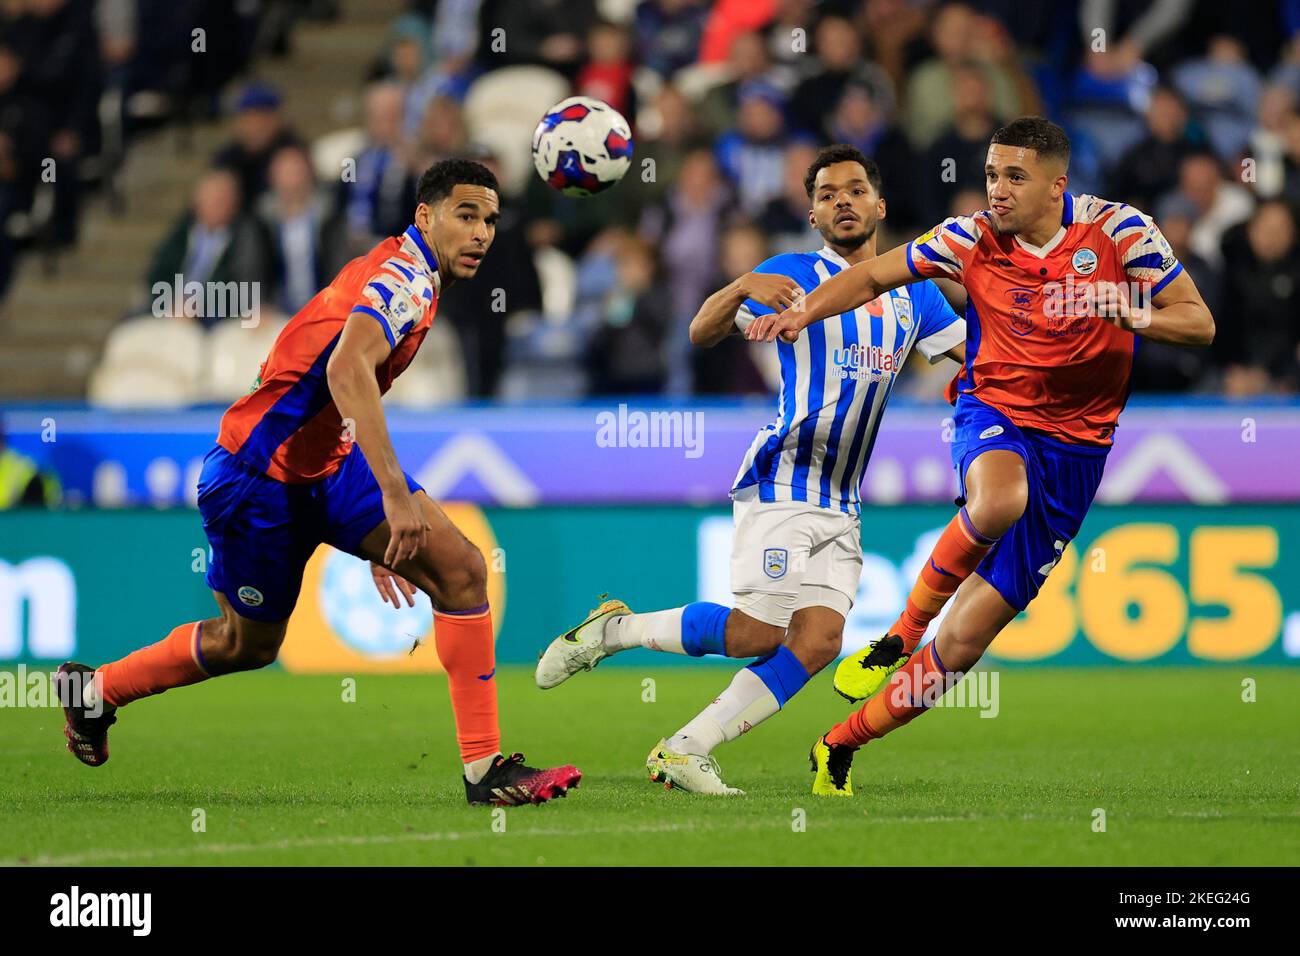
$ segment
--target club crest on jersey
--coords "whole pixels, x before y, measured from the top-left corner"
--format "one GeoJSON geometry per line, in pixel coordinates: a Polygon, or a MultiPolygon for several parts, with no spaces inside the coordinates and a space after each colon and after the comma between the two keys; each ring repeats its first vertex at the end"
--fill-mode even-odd
{"type": "Polygon", "coordinates": [[[1039,294],[1036,290],[1016,287],[1006,290],[1011,329],[1013,333],[1023,336],[1033,331],[1033,310],[1039,294]]]}
{"type": "Polygon", "coordinates": [[[1078,275],[1091,275],[1098,267],[1098,257],[1094,251],[1087,247],[1075,250],[1071,261],[1072,267],[1078,275]]]}
{"type": "Polygon", "coordinates": [[[913,324],[912,302],[908,299],[900,297],[893,297],[893,304],[895,315],[900,325],[904,331],[910,331],[913,324]]]}
{"type": "Polygon", "coordinates": [[[994,425],[982,431],[979,435],[979,440],[986,440],[1003,434],[1004,430],[1003,426],[999,425],[994,425]]]}
{"type": "Polygon", "coordinates": [[[264,602],[264,598],[261,592],[257,589],[251,586],[241,586],[238,591],[237,595],[240,601],[247,606],[252,607],[260,606],[264,602]]]}
{"type": "Polygon", "coordinates": [[[780,579],[786,574],[788,562],[788,553],[786,549],[772,548],[764,550],[763,563],[764,572],[770,579],[780,579]]]}

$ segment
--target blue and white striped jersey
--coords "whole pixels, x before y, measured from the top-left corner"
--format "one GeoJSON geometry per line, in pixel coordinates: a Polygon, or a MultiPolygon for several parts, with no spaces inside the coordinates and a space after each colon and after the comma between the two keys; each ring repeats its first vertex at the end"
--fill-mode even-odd
{"type": "MultiPolygon", "coordinates": [[[[808,326],[793,344],[778,340],[781,381],[776,419],[760,431],[746,454],[731,493],[757,484],[761,501],[798,501],[860,514],[859,488],[896,375],[914,346],[932,363],[965,339],[965,322],[953,311],[936,286],[928,280],[898,288],[857,309],[808,326]]],[[[817,252],[783,254],[768,259],[754,271],[789,276],[806,292],[850,265],[827,246],[817,252]]],[[[755,317],[774,310],[748,299],[737,312],[736,323],[743,330],[755,317]]]]}

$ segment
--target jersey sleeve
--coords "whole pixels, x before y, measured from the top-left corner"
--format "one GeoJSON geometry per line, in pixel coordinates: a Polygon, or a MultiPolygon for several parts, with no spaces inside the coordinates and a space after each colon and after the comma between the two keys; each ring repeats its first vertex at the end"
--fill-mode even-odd
{"type": "MultiPolygon", "coordinates": [[[[752,270],[757,273],[784,275],[794,280],[806,294],[813,287],[796,255],[784,254],[769,258],[752,270]]],[[[772,313],[775,310],[752,299],[746,299],[738,309],[735,318],[735,324],[743,333],[756,317],[772,313]]]]}
{"type": "Polygon", "coordinates": [[[370,316],[380,324],[392,349],[424,318],[433,301],[432,283],[423,271],[414,269],[410,263],[397,259],[389,259],[363,286],[360,300],[353,305],[352,312],[370,316]]]}
{"type": "Polygon", "coordinates": [[[1183,267],[1166,239],[1150,217],[1128,205],[1121,205],[1105,224],[1104,229],[1116,246],[1126,275],[1131,280],[1141,283],[1150,289],[1152,299],[1181,272],[1183,267]]]}
{"type": "Polygon", "coordinates": [[[967,265],[972,258],[981,233],[981,228],[975,217],[950,217],[908,244],[906,251],[909,269],[916,278],[945,278],[961,282],[967,265]]]}
{"type": "Polygon", "coordinates": [[[966,323],[952,308],[940,290],[931,282],[925,281],[911,286],[913,302],[918,312],[918,332],[915,347],[931,364],[938,362],[948,350],[966,340],[966,323]]]}

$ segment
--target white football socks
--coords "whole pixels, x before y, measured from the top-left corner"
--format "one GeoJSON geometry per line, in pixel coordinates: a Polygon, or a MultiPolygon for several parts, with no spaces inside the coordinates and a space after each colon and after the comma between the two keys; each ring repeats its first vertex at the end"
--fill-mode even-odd
{"type": "Polygon", "coordinates": [[[723,742],[733,740],[781,710],[779,702],[760,677],[747,667],[740,670],[726,689],[709,705],[667,741],[667,748],[679,753],[706,755],[723,742]]]}
{"type": "Polygon", "coordinates": [[[682,644],[682,622],[684,607],[640,614],[634,613],[614,618],[606,625],[603,637],[604,648],[611,654],[634,647],[643,647],[654,650],[678,654],[686,654],[682,644]]]}

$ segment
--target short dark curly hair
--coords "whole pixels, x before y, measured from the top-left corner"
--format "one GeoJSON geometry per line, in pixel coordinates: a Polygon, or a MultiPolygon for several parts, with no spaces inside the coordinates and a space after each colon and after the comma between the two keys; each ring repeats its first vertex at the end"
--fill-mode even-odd
{"type": "Polygon", "coordinates": [[[813,195],[818,172],[825,167],[842,162],[856,162],[863,166],[868,180],[879,197],[882,193],[882,181],[880,172],[876,163],[867,157],[857,148],[847,144],[834,144],[820,149],[809,167],[805,177],[804,184],[807,195],[811,199],[813,195]]]}
{"type": "Polygon", "coordinates": [[[460,184],[482,186],[500,192],[498,182],[494,174],[483,164],[468,159],[452,158],[435,163],[420,176],[416,193],[417,203],[432,204],[450,195],[454,186],[460,184]]]}
{"type": "Polygon", "coordinates": [[[1058,158],[1068,167],[1071,149],[1070,140],[1063,128],[1047,119],[1039,116],[1028,116],[1014,120],[994,132],[990,141],[994,145],[1004,145],[1035,150],[1040,158],[1058,158]]]}

